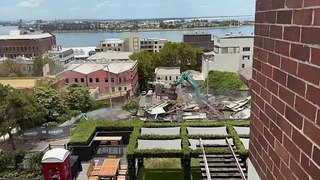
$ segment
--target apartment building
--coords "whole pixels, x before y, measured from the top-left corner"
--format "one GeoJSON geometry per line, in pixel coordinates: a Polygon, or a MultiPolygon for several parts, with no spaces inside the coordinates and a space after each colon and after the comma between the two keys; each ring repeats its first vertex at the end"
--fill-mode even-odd
{"type": "Polygon", "coordinates": [[[86,59],[89,61],[98,61],[102,59],[106,59],[112,61],[129,61],[130,59],[130,55],[134,54],[132,53],[134,52],[119,52],[112,51],[108,52],[98,52],[86,59]]]}
{"type": "Polygon", "coordinates": [[[183,36],[183,42],[186,43],[195,48],[202,48],[204,52],[208,52],[213,51],[214,43],[212,40],[212,35],[210,34],[186,34],[184,35],[183,36]]]}
{"type": "Polygon", "coordinates": [[[204,52],[202,60],[202,72],[205,79],[209,71],[214,70],[232,72],[238,73],[239,71],[243,69],[252,67],[253,58],[253,54],[254,36],[247,36],[237,34],[239,35],[231,35],[219,38],[214,38],[214,44],[215,42],[214,50],[210,52],[204,52]]]}
{"type": "Polygon", "coordinates": [[[154,52],[158,52],[165,46],[163,45],[169,41],[166,39],[152,38],[148,38],[146,39],[141,39],[140,42],[140,50],[143,51],[154,52]]]}
{"type": "Polygon", "coordinates": [[[296,179],[304,180],[319,179],[320,175],[320,103],[319,99],[320,95],[320,88],[319,84],[320,76],[320,65],[319,61],[320,47],[320,37],[319,30],[320,26],[319,5],[319,0],[292,0],[286,1],[256,0],[255,40],[253,68],[252,90],[250,136],[250,160],[255,168],[260,178],[264,180],[277,179],[285,179],[289,180],[296,179]]]}
{"type": "Polygon", "coordinates": [[[20,56],[20,57],[24,57],[31,58],[37,56],[39,56],[50,51],[52,46],[56,45],[56,41],[55,36],[49,33],[43,33],[39,34],[31,33],[23,33],[22,34],[20,30],[12,30],[9,35],[0,35],[0,55],[3,56],[13,59],[20,56]]]}
{"type": "Polygon", "coordinates": [[[87,88],[94,89],[99,88],[100,93],[105,94],[109,93],[109,88],[111,85],[111,94],[117,94],[124,95],[128,93],[132,96],[136,91],[138,87],[138,82],[137,61],[111,61],[104,59],[97,61],[83,61],[81,62],[77,61],[70,63],[66,70],[58,74],[57,77],[65,79],[65,84],[70,84],[75,83],[87,88]]]}
{"type": "Polygon", "coordinates": [[[100,44],[96,47],[95,51],[97,52],[101,52],[114,51],[123,52],[124,50],[124,41],[120,39],[105,39],[105,40],[100,42],[100,44]]]}

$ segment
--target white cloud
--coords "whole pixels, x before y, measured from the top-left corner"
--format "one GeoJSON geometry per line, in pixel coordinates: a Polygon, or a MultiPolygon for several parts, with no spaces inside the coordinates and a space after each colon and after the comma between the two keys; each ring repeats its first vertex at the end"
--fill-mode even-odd
{"type": "Polygon", "coordinates": [[[95,5],[94,9],[99,9],[103,7],[108,5],[109,4],[111,3],[108,1],[104,1],[95,5]]]}
{"type": "Polygon", "coordinates": [[[25,0],[17,4],[18,7],[31,8],[38,7],[41,3],[43,0],[25,0]]]}

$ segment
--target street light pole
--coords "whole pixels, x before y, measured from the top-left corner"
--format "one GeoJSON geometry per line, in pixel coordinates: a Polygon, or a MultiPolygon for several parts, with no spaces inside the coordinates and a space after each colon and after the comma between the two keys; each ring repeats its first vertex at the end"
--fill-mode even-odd
{"type": "Polygon", "coordinates": [[[111,96],[112,91],[111,84],[111,80],[110,76],[111,74],[109,68],[110,63],[109,62],[106,66],[108,71],[108,79],[109,93],[110,108],[110,111],[111,119],[113,119],[113,113],[112,110],[113,112],[112,101],[112,94],[111,96]]]}

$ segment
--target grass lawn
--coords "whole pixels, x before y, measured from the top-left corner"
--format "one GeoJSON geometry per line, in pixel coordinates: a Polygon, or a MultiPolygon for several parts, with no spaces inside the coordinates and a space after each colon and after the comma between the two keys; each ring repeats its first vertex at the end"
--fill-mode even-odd
{"type": "MultiPolygon", "coordinates": [[[[138,177],[138,180],[164,180],[162,179],[169,180],[183,180],[183,170],[181,167],[180,159],[178,158],[152,158],[150,159],[145,159],[144,166],[144,167],[140,169],[138,177]]],[[[192,177],[193,180],[202,180],[202,178],[198,159],[192,159],[191,163],[192,177]]]]}

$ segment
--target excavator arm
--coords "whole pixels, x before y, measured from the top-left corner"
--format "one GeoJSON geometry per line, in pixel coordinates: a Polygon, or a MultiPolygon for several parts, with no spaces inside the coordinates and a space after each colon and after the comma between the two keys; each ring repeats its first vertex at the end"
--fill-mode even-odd
{"type": "Polygon", "coordinates": [[[177,85],[182,84],[183,84],[184,81],[187,81],[192,87],[195,93],[196,98],[196,102],[200,102],[200,94],[201,94],[199,85],[193,78],[187,70],[186,73],[185,71],[177,81],[177,85]]]}

